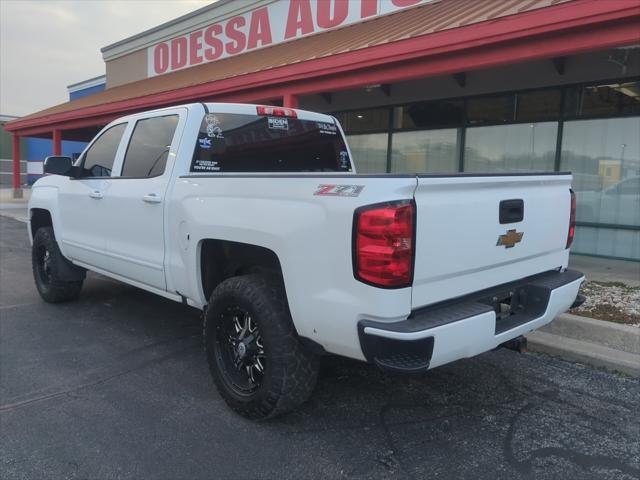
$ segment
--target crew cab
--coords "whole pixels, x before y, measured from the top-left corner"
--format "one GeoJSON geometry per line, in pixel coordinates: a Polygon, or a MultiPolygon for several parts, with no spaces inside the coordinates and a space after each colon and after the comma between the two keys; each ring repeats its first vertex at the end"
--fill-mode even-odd
{"type": "Polygon", "coordinates": [[[47,175],[34,184],[29,206],[35,283],[44,301],[55,303],[78,298],[87,269],[204,311],[204,344],[212,376],[222,396],[233,410],[253,419],[272,417],[291,410],[306,400],[315,386],[319,355],[333,354],[369,362],[389,372],[417,373],[496,348],[542,326],[576,303],[583,274],[567,269],[575,222],[575,203],[569,173],[401,175],[358,175],[340,124],[333,116],[289,108],[239,104],[199,103],[139,113],[115,120],[101,131],[75,162],[64,156],[47,157],[44,168],[47,175]]]}

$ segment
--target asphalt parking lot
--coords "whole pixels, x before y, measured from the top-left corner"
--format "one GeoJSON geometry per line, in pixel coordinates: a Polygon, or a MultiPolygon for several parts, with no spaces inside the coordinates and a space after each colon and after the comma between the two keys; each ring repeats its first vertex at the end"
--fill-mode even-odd
{"type": "Polygon", "coordinates": [[[96,275],[89,275],[79,302],[55,306],[42,303],[33,286],[25,224],[0,216],[0,478],[7,479],[202,479],[405,478],[409,479],[440,478],[632,479],[640,477],[640,385],[637,380],[539,355],[500,350],[442,367],[416,378],[388,376],[365,364],[327,358],[313,398],[300,411],[272,421],[253,424],[229,411],[217,393],[208,373],[200,338],[201,322],[198,311],[96,275]]]}

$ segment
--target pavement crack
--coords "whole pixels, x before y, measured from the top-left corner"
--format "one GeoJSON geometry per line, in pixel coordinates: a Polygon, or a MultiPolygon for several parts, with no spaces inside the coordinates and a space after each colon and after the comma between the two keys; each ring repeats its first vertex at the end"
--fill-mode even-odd
{"type": "Polygon", "coordinates": [[[527,403],[518,410],[510,420],[506,436],[505,436],[503,445],[504,455],[507,462],[519,472],[525,474],[531,474],[531,463],[520,461],[516,458],[513,447],[516,425],[521,416],[533,409],[534,405],[530,403],[527,403]]]}
{"type": "MultiPolygon", "coordinates": [[[[510,465],[523,475],[531,475],[533,471],[533,462],[537,459],[552,457],[563,458],[584,469],[601,469],[616,470],[636,478],[640,475],[640,469],[621,463],[621,459],[602,455],[594,455],[582,453],[567,447],[550,446],[537,448],[528,452],[528,458],[519,461],[514,451],[514,441],[517,424],[521,417],[540,405],[528,402],[520,408],[510,420],[508,430],[503,443],[503,449],[505,458],[510,465]]],[[[538,395],[546,400],[558,401],[559,391],[543,392],[538,395]]],[[[543,416],[557,419],[557,417],[541,414],[543,416]]]]}
{"type": "MultiPolygon", "coordinates": [[[[386,415],[389,409],[394,408],[391,404],[386,404],[380,409],[378,417],[388,449],[377,456],[377,461],[390,470],[397,466],[410,479],[415,480],[415,477],[412,473],[396,454],[397,449],[389,426],[386,421],[386,415]]],[[[412,407],[416,405],[409,405],[412,407]]]]}

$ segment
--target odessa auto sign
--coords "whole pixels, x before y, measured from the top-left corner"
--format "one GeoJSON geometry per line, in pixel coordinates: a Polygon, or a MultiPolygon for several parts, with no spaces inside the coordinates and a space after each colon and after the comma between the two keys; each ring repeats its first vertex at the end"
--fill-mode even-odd
{"type": "Polygon", "coordinates": [[[267,5],[207,26],[184,35],[159,43],[148,48],[148,76],[155,76],[209,62],[291,40],[391,13],[404,8],[433,1],[434,0],[280,0],[267,5]]]}

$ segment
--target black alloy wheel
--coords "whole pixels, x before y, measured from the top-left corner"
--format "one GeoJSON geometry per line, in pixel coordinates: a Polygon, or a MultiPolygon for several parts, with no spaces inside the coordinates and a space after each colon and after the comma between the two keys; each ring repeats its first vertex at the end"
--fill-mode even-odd
{"type": "Polygon", "coordinates": [[[278,275],[257,273],[228,278],[220,283],[213,292],[204,314],[203,334],[208,363],[213,379],[219,392],[227,404],[236,412],[248,418],[256,420],[271,418],[289,412],[304,403],[310,396],[316,382],[319,364],[318,358],[304,347],[297,334],[290,315],[282,278],[278,275]]]}
{"type": "Polygon", "coordinates": [[[34,264],[36,272],[37,278],[43,285],[50,285],[52,281],[51,261],[52,262],[51,254],[46,245],[38,245],[34,250],[35,260],[34,264]]]}
{"type": "Polygon", "coordinates": [[[251,394],[261,386],[264,377],[266,366],[266,357],[263,340],[257,323],[253,319],[249,312],[238,306],[228,306],[223,311],[216,330],[216,360],[220,363],[220,367],[229,386],[239,395],[251,394]]]}
{"type": "Polygon", "coordinates": [[[34,279],[38,292],[45,301],[51,303],[65,302],[76,299],[80,293],[85,275],[85,270],[74,265],[61,254],[52,227],[40,227],[34,234],[32,250],[32,267],[34,279]]]}

